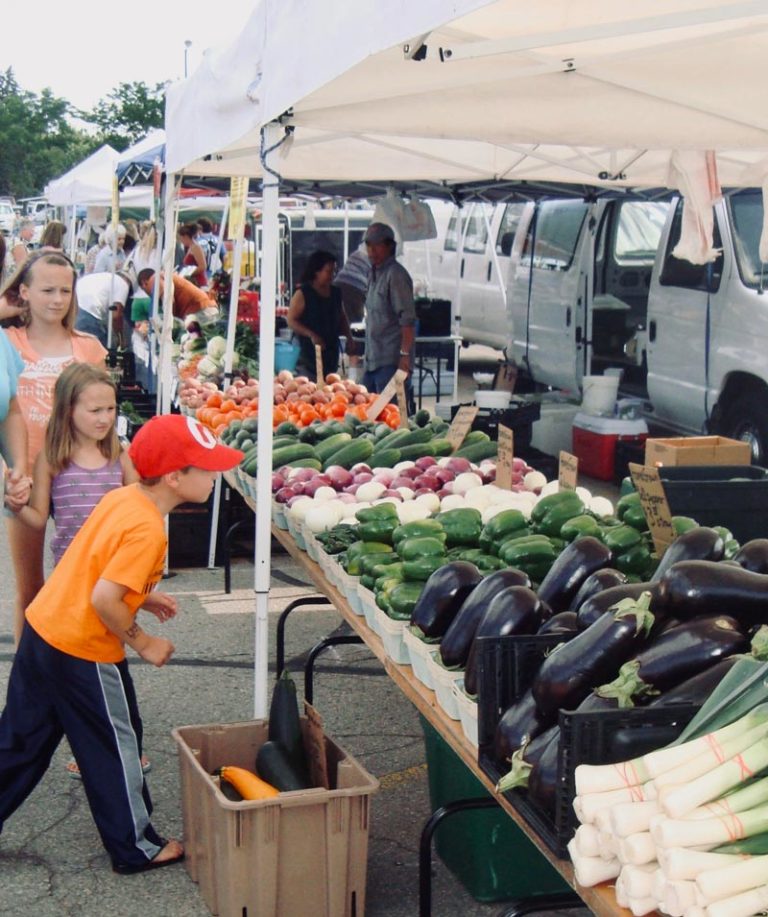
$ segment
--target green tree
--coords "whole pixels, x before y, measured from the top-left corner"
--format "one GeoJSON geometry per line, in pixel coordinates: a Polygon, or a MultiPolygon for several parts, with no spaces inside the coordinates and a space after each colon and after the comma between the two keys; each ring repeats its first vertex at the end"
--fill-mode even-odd
{"type": "Polygon", "coordinates": [[[98,140],[73,127],[70,119],[73,114],[70,104],[65,100],[54,96],[49,88],[38,95],[20,88],[10,67],[0,74],[0,137],[4,138],[0,146],[0,193],[12,194],[18,197],[32,196],[41,193],[48,181],[62,174],[87,156],[99,145],[98,140]]]}
{"type": "Polygon", "coordinates": [[[121,83],[104,98],[99,101],[94,109],[88,112],[81,112],[80,117],[99,128],[99,143],[107,143],[117,150],[122,151],[143,137],[153,128],[162,127],[164,122],[165,83],[159,83],[149,86],[142,81],[127,83],[121,83]]]}

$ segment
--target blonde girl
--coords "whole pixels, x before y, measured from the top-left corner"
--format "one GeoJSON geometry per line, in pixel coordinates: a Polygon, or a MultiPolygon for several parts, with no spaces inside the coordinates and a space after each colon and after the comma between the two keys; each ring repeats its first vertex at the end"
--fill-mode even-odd
{"type": "Polygon", "coordinates": [[[53,409],[46,433],[45,447],[38,455],[34,466],[32,495],[28,505],[18,512],[18,516],[25,524],[44,531],[49,514],[53,513],[56,530],[51,546],[56,564],[87,517],[104,494],[120,486],[137,481],[138,477],[127,454],[122,448],[115,429],[117,406],[116,387],[107,372],[91,365],[80,363],[67,366],[55,383],[53,409]]]}
{"type": "MultiPolygon", "coordinates": [[[[26,425],[28,445],[26,469],[31,470],[42,447],[53,402],[53,390],[57,378],[68,365],[75,362],[89,363],[105,370],[106,350],[94,336],[76,331],[74,327],[77,310],[75,291],[76,272],[71,261],[60,252],[40,251],[31,255],[0,293],[0,315],[17,314],[6,322],[8,339],[21,356],[24,366],[18,380],[17,397],[26,425]]],[[[44,531],[32,528],[14,517],[7,519],[8,536],[16,583],[15,636],[18,643],[24,620],[24,610],[43,585],[43,567],[44,531]]]]}

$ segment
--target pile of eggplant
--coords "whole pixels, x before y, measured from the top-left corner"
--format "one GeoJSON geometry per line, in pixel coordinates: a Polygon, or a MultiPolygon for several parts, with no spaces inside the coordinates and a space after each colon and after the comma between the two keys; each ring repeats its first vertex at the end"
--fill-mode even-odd
{"type": "MultiPolygon", "coordinates": [[[[501,791],[527,785],[529,796],[545,811],[555,812],[559,747],[558,711],[585,712],[634,706],[703,703],[768,619],[768,539],[757,539],[742,546],[732,559],[724,560],[725,542],[716,530],[697,526],[679,536],[666,551],[650,583],[629,583],[606,561],[600,566],[596,547],[579,538],[569,546],[593,564],[571,565],[566,549],[558,560],[557,583],[542,581],[538,596],[544,619],[537,632],[573,622],[572,636],[544,659],[528,691],[504,712],[497,725],[493,753],[497,767],[508,774],[498,783],[501,791]]],[[[760,641],[753,641],[753,654],[760,641]]]]}

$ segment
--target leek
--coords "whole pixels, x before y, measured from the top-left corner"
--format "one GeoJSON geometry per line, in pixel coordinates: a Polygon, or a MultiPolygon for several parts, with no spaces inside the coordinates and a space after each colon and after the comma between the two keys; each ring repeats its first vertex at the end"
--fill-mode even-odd
{"type": "Polygon", "coordinates": [[[768,885],[764,885],[759,888],[711,904],[707,909],[707,917],[746,917],[763,912],[768,906],[768,885]]]}
{"type": "Polygon", "coordinates": [[[735,816],[696,820],[660,818],[652,824],[650,834],[654,841],[660,848],[709,846],[715,847],[740,838],[768,832],[768,804],[735,816]]]}
{"type": "Polygon", "coordinates": [[[672,818],[682,818],[699,806],[719,798],[729,790],[743,783],[746,779],[768,767],[768,738],[762,738],[740,753],[733,756],[705,774],[684,785],[662,788],[659,792],[659,802],[663,811],[672,818]]]}
{"type": "Polygon", "coordinates": [[[584,857],[579,854],[572,839],[567,846],[567,850],[573,864],[575,876],[579,884],[585,887],[590,887],[615,878],[619,875],[622,866],[617,859],[608,862],[600,857],[584,857]]]}
{"type": "Polygon", "coordinates": [[[641,786],[618,789],[603,793],[593,793],[581,796],[576,795],[573,806],[578,818],[583,823],[592,823],[598,811],[618,804],[645,800],[655,797],[655,793],[648,784],[641,786]]]}
{"type": "Polygon", "coordinates": [[[703,895],[713,901],[733,896],[737,894],[757,888],[765,884],[768,877],[768,856],[751,857],[739,863],[709,870],[700,874],[696,879],[696,884],[703,895]]]}
{"type": "Polygon", "coordinates": [[[654,878],[658,868],[656,863],[639,866],[633,865],[625,865],[622,870],[622,874],[627,895],[634,898],[653,897],[653,892],[654,878]]]}
{"type": "Polygon", "coordinates": [[[719,846],[712,852],[742,856],[755,856],[768,854],[768,833],[761,833],[719,846]]]}
{"type": "Polygon", "coordinates": [[[658,857],[661,868],[668,881],[692,880],[705,870],[731,865],[742,862],[742,858],[738,855],[694,850],[687,848],[658,848],[658,857]]]}
{"type": "Polygon", "coordinates": [[[578,853],[583,856],[590,856],[595,857],[600,855],[599,838],[599,833],[596,827],[590,824],[583,824],[578,826],[574,834],[574,840],[578,853]]]}
{"type": "Polygon", "coordinates": [[[630,896],[628,899],[628,903],[629,909],[634,916],[635,917],[643,917],[643,915],[651,913],[656,910],[656,902],[651,897],[637,899],[630,896]]]}
{"type": "Polygon", "coordinates": [[[654,862],[657,858],[656,844],[650,832],[641,832],[618,840],[618,856],[621,862],[627,865],[640,866],[654,862]]]}
{"type": "Polygon", "coordinates": [[[577,795],[607,792],[646,783],[652,775],[647,774],[641,757],[627,762],[605,765],[598,765],[580,764],[575,769],[575,787],[577,795]]]}
{"type": "Polygon", "coordinates": [[[747,783],[739,787],[720,798],[691,811],[685,818],[707,818],[732,814],[748,810],[768,802],[768,778],[764,778],[747,783]]]}
{"type": "Polygon", "coordinates": [[[648,800],[646,801],[616,804],[611,810],[611,826],[614,833],[620,837],[625,837],[631,834],[649,830],[651,818],[660,812],[657,800],[648,800]]]}

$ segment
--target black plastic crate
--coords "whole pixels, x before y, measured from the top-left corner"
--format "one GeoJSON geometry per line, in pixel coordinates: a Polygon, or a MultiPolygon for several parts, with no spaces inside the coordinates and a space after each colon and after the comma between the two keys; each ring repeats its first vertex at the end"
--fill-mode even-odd
{"type": "Polygon", "coordinates": [[[614,455],[614,471],[613,480],[616,485],[620,485],[623,479],[630,475],[628,464],[633,463],[643,465],[645,464],[645,442],[624,441],[619,438],[616,443],[614,455]]]}
{"type": "Polygon", "coordinates": [[[707,466],[661,466],[659,471],[672,514],[690,516],[703,525],[719,525],[727,527],[740,542],[760,537],[768,537],[768,470],[757,466],[741,465],[725,466],[711,465],[707,466]]]}
{"type": "Polygon", "coordinates": [[[515,454],[526,461],[531,467],[543,473],[548,480],[557,479],[559,470],[559,457],[555,457],[529,446],[518,448],[516,443],[515,450],[515,454]]]}
{"type": "MultiPolygon", "coordinates": [[[[529,446],[532,438],[532,424],[539,419],[541,407],[539,403],[513,399],[507,409],[480,409],[473,420],[472,429],[486,432],[493,441],[498,441],[498,425],[503,425],[513,430],[515,454],[518,455],[529,446]]],[[[470,406],[470,403],[452,405],[451,418],[455,416],[460,407],[470,406]]]]}
{"type": "Polygon", "coordinates": [[[448,336],[451,332],[451,301],[442,299],[420,298],[415,300],[415,309],[418,322],[417,331],[417,336],[448,336]]]}

